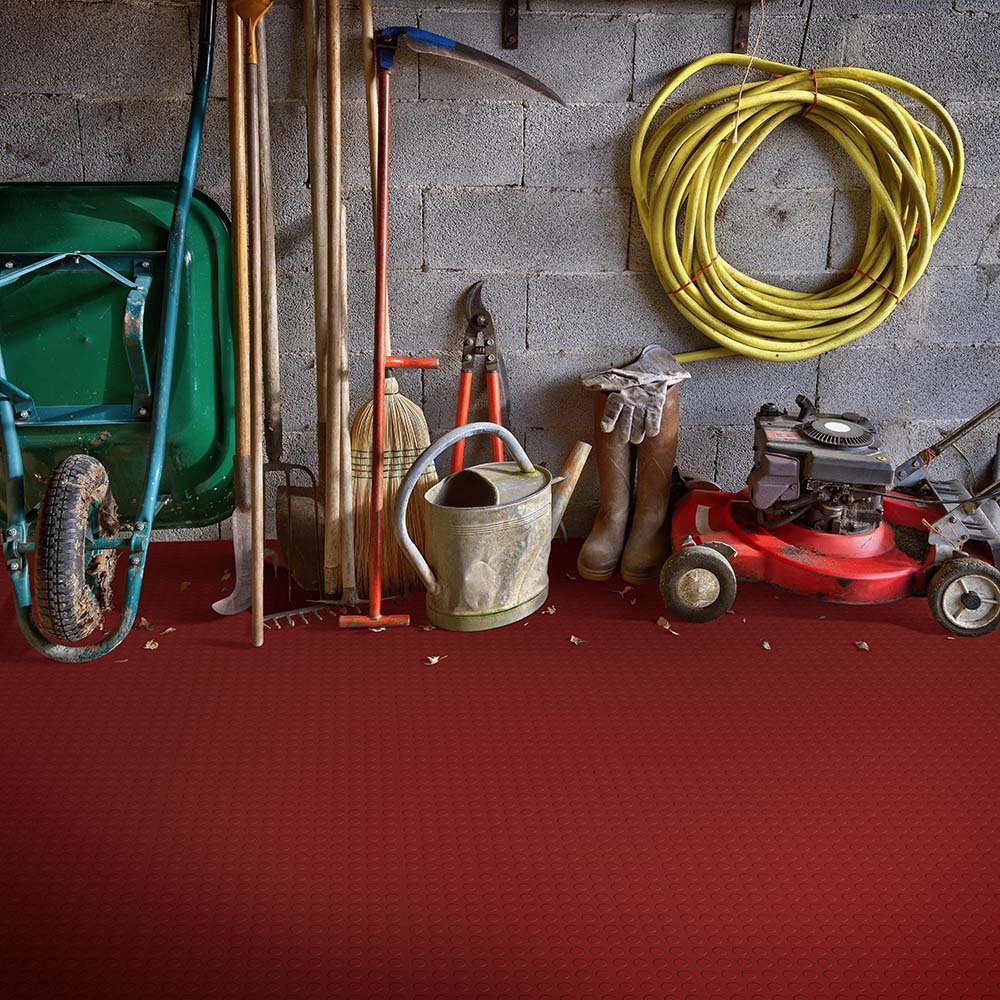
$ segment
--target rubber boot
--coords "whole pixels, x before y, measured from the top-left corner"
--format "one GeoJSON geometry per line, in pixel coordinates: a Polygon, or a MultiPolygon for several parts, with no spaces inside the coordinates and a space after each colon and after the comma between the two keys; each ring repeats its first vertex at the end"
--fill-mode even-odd
{"type": "Polygon", "coordinates": [[[600,495],[599,510],[593,527],[580,551],[577,564],[579,573],[585,579],[599,581],[610,579],[617,572],[625,542],[632,494],[632,460],[630,443],[615,432],[607,433],[601,430],[601,421],[607,400],[606,394],[597,392],[594,401],[594,448],[597,459],[600,495]]]}
{"type": "Polygon", "coordinates": [[[639,585],[655,582],[670,550],[669,525],[669,505],[672,474],[676,453],[678,432],[679,394],[675,385],[667,392],[662,417],[660,433],[655,437],[646,437],[637,448],[637,480],[632,525],[622,559],[621,576],[628,584],[639,585]]]}

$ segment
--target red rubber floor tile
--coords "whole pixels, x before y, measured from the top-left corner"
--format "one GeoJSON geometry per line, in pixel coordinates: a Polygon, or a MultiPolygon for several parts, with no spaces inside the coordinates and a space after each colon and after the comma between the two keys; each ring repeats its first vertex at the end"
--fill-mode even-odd
{"type": "Polygon", "coordinates": [[[404,1000],[671,1000],[713,998],[904,1000],[1000,997],[1000,637],[953,642],[937,629],[920,599],[876,610],[832,607],[746,587],[733,614],[710,626],[657,627],[658,595],[568,579],[575,551],[556,552],[550,613],[493,633],[461,635],[421,630],[422,617],[408,630],[340,632],[333,619],[269,631],[263,651],[245,646],[246,620],[216,620],[209,606],[225,589],[226,545],[159,545],[151,551],[141,612],[151,623],[105,660],[86,666],[53,665],[29,651],[17,633],[6,585],[0,603],[0,994],[4,998],[379,998],[404,1000]]]}

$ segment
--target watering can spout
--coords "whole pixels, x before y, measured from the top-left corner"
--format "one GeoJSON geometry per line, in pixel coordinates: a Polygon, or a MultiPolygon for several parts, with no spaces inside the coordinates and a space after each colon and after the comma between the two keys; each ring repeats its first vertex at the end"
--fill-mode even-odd
{"type": "Polygon", "coordinates": [[[577,441],[554,482],[552,493],[552,507],[551,512],[552,538],[557,534],[561,522],[592,449],[586,442],[577,441]]]}

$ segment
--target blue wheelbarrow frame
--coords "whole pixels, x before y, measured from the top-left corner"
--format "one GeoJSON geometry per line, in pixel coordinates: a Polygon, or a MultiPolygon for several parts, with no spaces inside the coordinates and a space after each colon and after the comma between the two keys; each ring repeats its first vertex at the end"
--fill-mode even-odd
{"type": "Polygon", "coordinates": [[[72,423],[72,415],[35,413],[32,397],[9,381],[0,351],[0,436],[5,464],[7,526],[2,540],[4,557],[13,587],[18,625],[31,646],[50,658],[65,662],[87,662],[105,655],[123,641],[135,623],[152,526],[161,502],[160,489],[166,453],[168,422],[184,264],[186,228],[191,208],[214,59],[215,37],[215,0],[202,0],[200,7],[198,64],[166,255],[161,336],[155,386],[151,382],[141,336],[143,310],[152,275],[140,273],[130,280],[108,262],[87,254],[54,254],[0,273],[0,288],[28,275],[50,267],[94,267],[130,288],[126,304],[126,329],[137,326],[139,337],[126,337],[126,348],[136,390],[132,407],[150,419],[151,429],[145,481],[139,512],[130,535],[118,538],[88,538],[88,550],[127,548],[128,558],[121,618],[115,629],[96,644],[71,646],[50,641],[39,629],[33,611],[27,559],[36,546],[29,539],[29,512],[25,501],[24,464],[16,421],[32,417],[35,423],[72,423]]]}

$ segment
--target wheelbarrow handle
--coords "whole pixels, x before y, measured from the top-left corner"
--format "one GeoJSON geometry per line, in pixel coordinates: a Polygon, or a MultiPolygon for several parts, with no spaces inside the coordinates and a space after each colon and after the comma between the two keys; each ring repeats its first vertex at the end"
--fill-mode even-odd
{"type": "Polygon", "coordinates": [[[397,497],[393,524],[396,535],[402,549],[417,571],[429,592],[436,591],[438,582],[426,560],[409,535],[406,524],[406,515],[413,490],[429,464],[444,451],[467,438],[485,434],[495,435],[506,443],[522,472],[531,473],[536,469],[518,440],[511,431],[501,425],[487,422],[477,422],[454,428],[444,434],[421,454],[410,469],[404,479],[397,497]]]}

